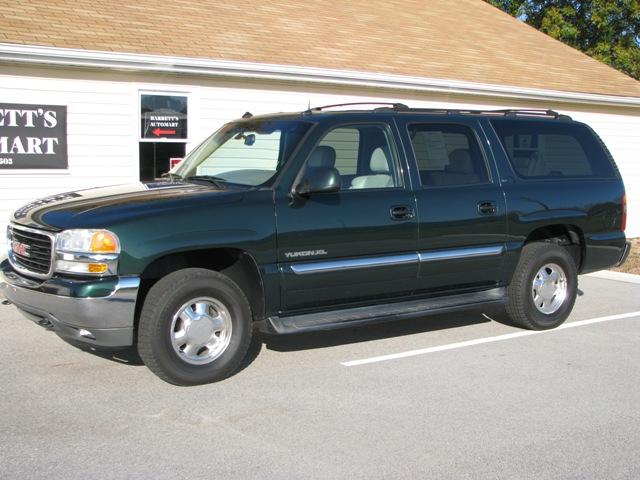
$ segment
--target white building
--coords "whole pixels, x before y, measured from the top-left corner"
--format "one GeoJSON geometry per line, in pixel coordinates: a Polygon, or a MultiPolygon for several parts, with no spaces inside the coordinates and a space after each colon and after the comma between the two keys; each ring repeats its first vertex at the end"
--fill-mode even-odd
{"type": "Polygon", "coordinates": [[[149,0],[103,10],[100,3],[38,0],[23,4],[17,1],[0,12],[0,161],[0,228],[4,229],[11,211],[34,198],[83,188],[151,179],[168,169],[171,157],[178,159],[224,123],[249,111],[255,114],[279,111],[300,111],[310,106],[359,101],[398,101],[414,107],[489,109],[516,108],[551,108],[591,125],[608,145],[622,173],[628,193],[628,236],[640,236],[640,83],[541,34],[480,0],[447,1],[405,2],[412,16],[381,1],[348,1],[334,12],[322,2],[302,6],[290,0],[275,3],[252,1],[244,2],[239,12],[217,2],[175,1],[170,15],[158,13],[149,0]]]}

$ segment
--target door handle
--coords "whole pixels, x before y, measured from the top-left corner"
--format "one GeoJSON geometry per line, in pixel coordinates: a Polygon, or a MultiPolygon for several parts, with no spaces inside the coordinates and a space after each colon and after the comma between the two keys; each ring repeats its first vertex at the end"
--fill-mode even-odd
{"type": "Polygon", "coordinates": [[[397,220],[408,220],[413,219],[415,215],[412,207],[407,205],[403,205],[401,206],[397,206],[391,207],[390,211],[390,215],[392,219],[397,220]]]}
{"type": "Polygon", "coordinates": [[[482,215],[495,215],[497,212],[497,207],[495,202],[493,201],[482,201],[477,204],[478,213],[482,215]]]}

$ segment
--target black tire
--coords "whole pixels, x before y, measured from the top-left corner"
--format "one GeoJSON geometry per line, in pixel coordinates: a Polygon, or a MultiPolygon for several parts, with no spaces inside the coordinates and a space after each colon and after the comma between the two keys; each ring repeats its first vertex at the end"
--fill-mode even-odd
{"type": "Polygon", "coordinates": [[[563,247],[551,242],[534,242],[524,246],[517,266],[511,282],[508,288],[508,300],[506,306],[506,311],[513,323],[524,328],[534,330],[543,330],[555,328],[563,323],[571,312],[576,299],[577,289],[577,274],[575,262],[569,252],[563,247]],[[550,313],[543,313],[534,303],[533,285],[537,275],[547,265],[559,266],[564,273],[566,281],[566,290],[564,295],[557,295],[559,299],[563,297],[556,310],[550,313]]]}
{"type": "Polygon", "coordinates": [[[246,355],[251,340],[252,330],[252,317],[249,304],[243,292],[231,279],[215,271],[196,268],[189,268],[176,271],[162,278],[149,290],[142,307],[138,329],[138,352],[145,365],[160,378],[172,384],[185,386],[209,383],[222,380],[234,373],[246,355]],[[201,297],[213,298],[226,308],[228,312],[227,318],[231,325],[228,343],[220,355],[209,363],[194,365],[182,356],[174,347],[172,327],[175,315],[192,300],[201,297]]]}

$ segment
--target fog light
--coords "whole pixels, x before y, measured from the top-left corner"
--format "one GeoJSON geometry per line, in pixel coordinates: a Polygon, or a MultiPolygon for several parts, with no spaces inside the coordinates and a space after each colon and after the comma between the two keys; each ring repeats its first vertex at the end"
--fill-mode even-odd
{"type": "Polygon", "coordinates": [[[88,264],[87,265],[87,271],[90,273],[103,273],[107,272],[109,266],[105,263],[90,263],[88,264]]]}

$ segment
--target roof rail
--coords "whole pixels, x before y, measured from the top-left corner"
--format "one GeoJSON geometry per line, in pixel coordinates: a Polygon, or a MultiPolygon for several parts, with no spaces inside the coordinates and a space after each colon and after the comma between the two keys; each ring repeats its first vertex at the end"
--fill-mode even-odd
{"type": "Polygon", "coordinates": [[[310,114],[323,111],[327,109],[338,107],[364,105],[380,105],[373,111],[393,111],[409,113],[424,113],[450,115],[481,115],[522,116],[547,117],[562,120],[571,120],[570,116],[562,114],[550,109],[509,109],[487,110],[459,109],[433,108],[411,108],[406,105],[401,103],[383,102],[355,102],[351,103],[336,104],[310,108],[302,113],[305,114],[310,114]]]}
{"type": "Polygon", "coordinates": [[[561,114],[553,110],[549,109],[509,109],[504,111],[504,115],[520,115],[543,116],[550,116],[554,118],[560,118],[561,114]]]}
{"type": "Polygon", "coordinates": [[[549,109],[504,109],[506,110],[484,111],[480,113],[489,114],[501,114],[505,116],[536,116],[551,117],[557,119],[571,119],[571,117],[559,113],[553,110],[549,109]]]}
{"type": "Polygon", "coordinates": [[[526,116],[549,117],[562,120],[571,120],[570,116],[562,114],[550,109],[506,109],[496,110],[446,109],[410,108],[402,111],[420,113],[445,114],[456,115],[454,114],[485,115],[520,116],[526,116]]]}
{"type": "Polygon", "coordinates": [[[348,106],[369,105],[382,105],[390,107],[394,110],[409,110],[409,107],[401,103],[385,102],[353,102],[349,103],[335,104],[310,108],[302,113],[309,114],[314,112],[318,112],[326,110],[331,108],[348,106]]]}

